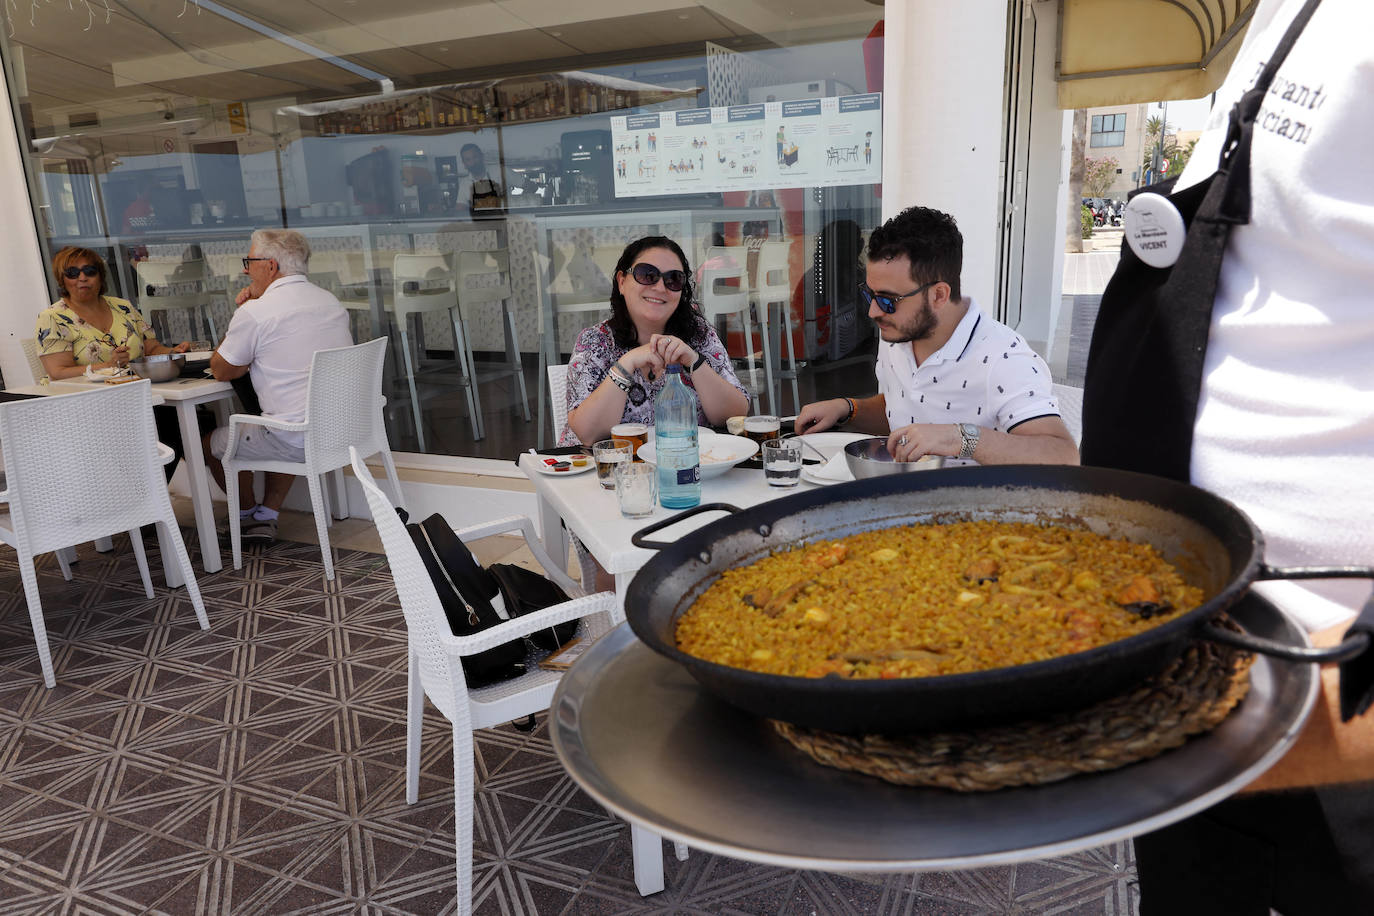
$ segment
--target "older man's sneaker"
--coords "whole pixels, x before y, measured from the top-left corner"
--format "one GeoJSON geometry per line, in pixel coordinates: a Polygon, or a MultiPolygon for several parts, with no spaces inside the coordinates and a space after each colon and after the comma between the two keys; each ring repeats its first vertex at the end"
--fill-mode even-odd
{"type": "Polygon", "coordinates": [[[277,532],[277,519],[264,520],[254,518],[242,520],[241,536],[243,543],[271,543],[275,540],[277,532]]]}

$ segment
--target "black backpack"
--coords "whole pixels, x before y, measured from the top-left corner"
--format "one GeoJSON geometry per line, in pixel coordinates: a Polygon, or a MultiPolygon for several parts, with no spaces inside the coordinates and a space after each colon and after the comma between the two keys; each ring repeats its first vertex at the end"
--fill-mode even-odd
{"type": "MultiPolygon", "coordinates": [[[[505,621],[570,599],[561,587],[538,573],[509,564],[496,564],[485,570],[441,515],[435,514],[421,522],[406,525],[430,577],[455,636],[469,636],[505,621]]],[[[520,676],[526,671],[527,641],[540,650],[554,651],[574,638],[580,621],[572,620],[461,659],[469,687],[479,687],[520,676]]],[[[403,521],[408,517],[398,509],[403,521]]]]}

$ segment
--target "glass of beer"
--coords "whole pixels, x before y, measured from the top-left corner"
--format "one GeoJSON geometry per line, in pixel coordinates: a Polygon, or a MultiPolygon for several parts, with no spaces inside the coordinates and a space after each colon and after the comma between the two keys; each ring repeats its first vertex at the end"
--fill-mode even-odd
{"type": "Polygon", "coordinates": [[[596,463],[598,480],[602,488],[610,490],[615,489],[614,470],[619,463],[630,463],[634,447],[632,441],[616,438],[597,441],[593,447],[593,457],[596,463]]]}
{"type": "Polygon", "coordinates": [[[628,440],[633,444],[631,453],[634,460],[639,461],[638,454],[639,448],[647,442],[648,429],[647,425],[640,423],[623,423],[612,427],[611,436],[617,439],[628,440]]]}
{"type": "Polygon", "coordinates": [[[779,417],[770,415],[755,415],[744,418],[744,435],[762,445],[766,441],[778,438],[780,434],[781,426],[779,417]]]}

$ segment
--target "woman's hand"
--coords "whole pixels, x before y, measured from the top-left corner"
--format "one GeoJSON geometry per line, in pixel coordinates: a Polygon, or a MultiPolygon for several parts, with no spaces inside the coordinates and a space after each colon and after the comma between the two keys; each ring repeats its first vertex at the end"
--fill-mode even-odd
{"type": "Polygon", "coordinates": [[[649,345],[659,357],[665,367],[676,363],[689,370],[695,363],[699,355],[680,338],[663,334],[653,334],[650,339],[649,345]]]}
{"type": "Polygon", "coordinates": [[[662,373],[666,365],[663,359],[656,351],[651,338],[651,342],[632,349],[622,356],[619,361],[621,365],[631,373],[638,372],[646,379],[652,380],[662,373]]]}
{"type": "Polygon", "coordinates": [[[190,350],[191,346],[191,341],[183,341],[171,348],[171,352],[176,353],[184,353],[190,350]]]}
{"type": "Polygon", "coordinates": [[[107,363],[108,366],[116,368],[123,368],[127,366],[129,362],[129,350],[127,345],[120,345],[112,350],[110,359],[107,363]]]}

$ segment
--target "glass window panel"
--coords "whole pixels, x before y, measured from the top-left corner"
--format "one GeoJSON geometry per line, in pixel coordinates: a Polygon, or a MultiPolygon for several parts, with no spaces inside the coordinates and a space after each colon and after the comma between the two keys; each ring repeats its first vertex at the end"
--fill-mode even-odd
{"type": "Polygon", "coordinates": [[[628,241],[651,232],[680,241],[695,269],[710,258],[744,258],[741,284],[777,298],[769,311],[773,366],[764,372],[762,330],[731,317],[716,324],[760,408],[794,413],[800,401],[872,388],[872,329],[857,295],[864,239],[880,219],[881,99],[881,37],[870,37],[883,11],[865,0],[799,7],[769,0],[725,16],[701,6],[675,9],[629,0],[601,19],[576,4],[548,5],[538,26],[515,26],[498,2],[359,0],[346,6],[238,0],[200,7],[132,0],[89,18],[83,5],[39,4],[0,43],[14,71],[48,252],[73,243],[92,247],[109,260],[115,294],[134,298],[170,340],[207,336],[186,311],[156,310],[158,295],[193,291],[205,298],[218,335],[228,326],[252,229],[285,226],[302,230],[312,242],[311,278],[332,290],[351,313],[355,339],[389,336],[387,422],[396,449],[505,458],[538,443],[541,407],[549,443],[546,362],[565,362],[578,332],[606,312],[574,307],[607,304],[615,259],[628,241]],[[631,118],[659,119],[653,129],[631,127],[631,118]],[[80,64],[72,61],[73,36],[81,41],[80,64]]]}

